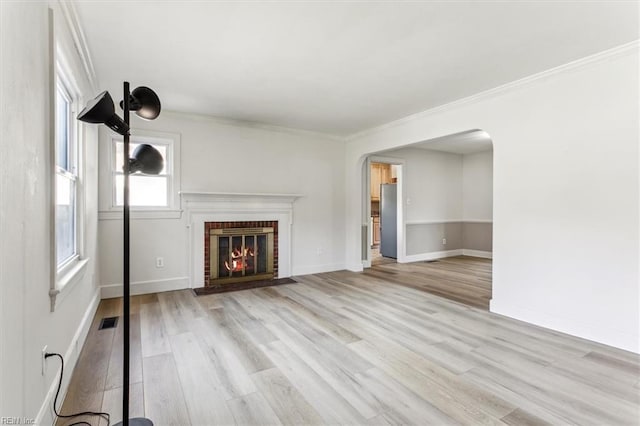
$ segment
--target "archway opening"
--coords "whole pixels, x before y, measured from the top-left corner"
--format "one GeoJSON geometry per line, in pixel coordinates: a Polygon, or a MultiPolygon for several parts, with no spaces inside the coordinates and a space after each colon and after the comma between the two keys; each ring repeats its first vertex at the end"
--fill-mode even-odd
{"type": "Polygon", "coordinates": [[[488,133],[482,130],[474,129],[376,153],[371,153],[363,169],[363,223],[369,223],[362,228],[369,234],[363,236],[363,264],[365,268],[378,269],[382,272],[401,272],[412,269],[414,283],[427,291],[474,306],[488,309],[492,293],[493,223],[493,143],[488,133]],[[388,251],[379,249],[386,243],[374,237],[385,235],[384,186],[397,186],[396,212],[397,216],[397,256],[388,256],[388,251]],[[373,165],[378,163],[393,165],[398,167],[394,174],[395,183],[380,183],[380,189],[373,188],[377,183],[373,165]],[[410,268],[401,264],[412,264],[410,268]],[[374,228],[379,224],[381,230],[374,228]]]}

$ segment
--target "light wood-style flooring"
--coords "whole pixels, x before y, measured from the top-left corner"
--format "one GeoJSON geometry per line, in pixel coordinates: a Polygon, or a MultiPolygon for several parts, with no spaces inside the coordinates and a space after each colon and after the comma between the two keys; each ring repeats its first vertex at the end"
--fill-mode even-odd
{"type": "Polygon", "coordinates": [[[387,280],[396,284],[410,287],[465,304],[483,309],[488,310],[492,294],[492,261],[488,259],[465,256],[457,256],[430,261],[407,263],[396,263],[394,259],[380,257],[372,264],[372,268],[365,270],[366,275],[387,280]]]}
{"type": "MultiPolygon", "coordinates": [[[[390,425],[497,424],[520,425],[545,424],[628,425],[639,424],[640,360],[637,355],[509,319],[427,293],[409,283],[426,281],[423,271],[394,269],[391,274],[375,271],[365,273],[337,272],[297,277],[298,284],[197,297],[187,290],[134,297],[132,301],[132,357],[131,416],[148,416],[157,425],[390,425]]],[[[112,413],[112,424],[120,419],[122,328],[97,331],[99,318],[121,314],[121,300],[103,300],[74,373],[62,411],[106,410],[112,413]]],[[[97,419],[86,419],[97,426],[97,419]]]]}

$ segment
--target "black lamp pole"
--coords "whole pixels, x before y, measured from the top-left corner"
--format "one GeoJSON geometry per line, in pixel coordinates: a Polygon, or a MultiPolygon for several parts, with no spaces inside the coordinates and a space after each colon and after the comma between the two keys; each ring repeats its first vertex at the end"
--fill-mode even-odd
{"type": "MultiPolygon", "coordinates": [[[[124,177],[123,200],[123,322],[123,391],[122,422],[115,425],[129,426],[130,422],[134,426],[153,426],[153,423],[148,418],[129,418],[130,369],[130,207],[129,182],[131,171],[131,161],[129,152],[130,138],[130,130],[123,135],[123,169],[124,177]]],[[[123,84],[123,99],[122,104],[124,121],[127,127],[130,125],[130,91],[129,82],[125,81],[123,84]]]]}
{"type": "MultiPolygon", "coordinates": [[[[124,141],[123,158],[124,186],[123,199],[123,318],[124,322],[123,327],[124,336],[123,355],[123,396],[122,419],[122,426],[129,426],[129,393],[130,371],[130,239],[129,194],[129,178],[130,170],[129,153],[130,133],[128,130],[123,136],[124,141]]],[[[130,120],[129,99],[130,93],[128,81],[123,82],[123,116],[125,124],[129,126],[130,120]]]]}
{"type": "Polygon", "coordinates": [[[149,174],[157,174],[163,169],[164,161],[161,154],[150,145],[144,144],[138,146],[131,158],[129,153],[130,139],[130,110],[134,111],[143,118],[151,120],[157,118],[161,109],[160,100],[152,90],[144,86],[136,88],[131,94],[129,84],[126,80],[123,85],[124,96],[121,106],[124,112],[124,120],[117,116],[113,102],[108,92],[103,92],[90,102],[78,115],[78,119],[83,122],[104,124],[122,136],[124,141],[123,164],[124,181],[123,202],[123,372],[123,391],[122,421],[114,426],[154,426],[150,419],[144,418],[129,418],[130,364],[130,209],[129,182],[130,174],[138,172],[149,174]]]}

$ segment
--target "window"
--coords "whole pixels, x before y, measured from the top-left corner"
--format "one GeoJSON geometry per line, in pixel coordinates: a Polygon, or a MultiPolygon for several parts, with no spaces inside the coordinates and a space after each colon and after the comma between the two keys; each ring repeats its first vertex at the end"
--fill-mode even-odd
{"type": "Polygon", "coordinates": [[[155,132],[133,129],[129,147],[129,156],[124,156],[124,144],[122,136],[115,134],[107,129],[101,129],[101,154],[110,161],[102,163],[101,178],[100,219],[118,219],[122,217],[122,212],[124,185],[124,178],[123,167],[125,158],[130,158],[137,147],[142,144],[149,144],[159,151],[164,160],[164,167],[158,175],[145,175],[140,173],[132,174],[129,179],[130,185],[130,202],[132,218],[180,218],[179,185],[179,167],[180,139],[179,135],[168,133],[155,132]]]}
{"type": "MultiPolygon", "coordinates": [[[[146,175],[138,173],[130,176],[130,205],[134,207],[168,207],[169,176],[167,175],[170,148],[168,143],[152,143],[146,142],[160,152],[164,160],[164,169],[157,175],[146,175]]],[[[122,206],[124,203],[124,176],[123,172],[124,160],[123,152],[124,150],[124,142],[116,140],[114,144],[115,152],[115,158],[113,174],[114,176],[114,186],[115,206],[122,206]]],[[[135,150],[142,143],[130,143],[130,150],[128,158],[130,158],[135,150]]]]}
{"type": "Polygon", "coordinates": [[[55,101],[55,223],[56,263],[58,272],[78,257],[78,188],[77,141],[72,111],[73,102],[68,89],[58,77],[56,84],[55,101]]]}

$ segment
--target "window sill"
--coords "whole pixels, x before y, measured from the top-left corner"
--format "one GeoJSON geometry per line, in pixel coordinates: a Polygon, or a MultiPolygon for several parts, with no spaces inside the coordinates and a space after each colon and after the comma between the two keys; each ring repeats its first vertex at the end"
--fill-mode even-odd
{"type": "MultiPolygon", "coordinates": [[[[182,210],[173,210],[169,209],[165,210],[131,210],[130,211],[130,219],[177,219],[181,218],[182,210]]],[[[123,214],[122,209],[111,211],[100,211],[98,215],[99,220],[123,220],[123,214]]]]}
{"type": "Polygon", "coordinates": [[[74,265],[67,270],[62,274],[56,278],[55,288],[49,291],[51,306],[51,312],[54,312],[56,308],[61,304],[66,297],[77,284],[77,283],[81,281],[85,274],[89,260],[89,259],[76,260],[74,265]]]}

